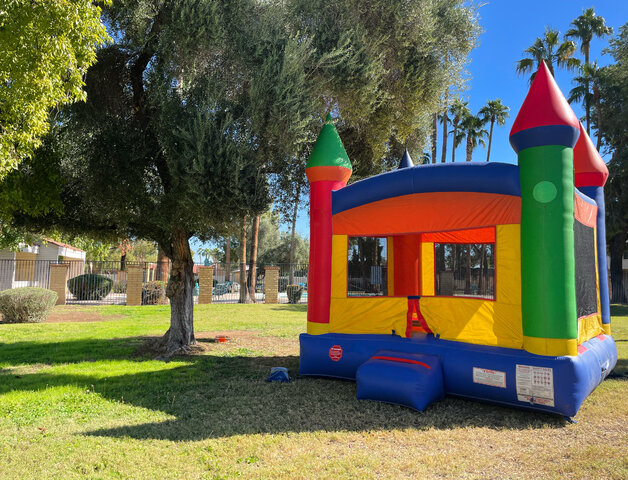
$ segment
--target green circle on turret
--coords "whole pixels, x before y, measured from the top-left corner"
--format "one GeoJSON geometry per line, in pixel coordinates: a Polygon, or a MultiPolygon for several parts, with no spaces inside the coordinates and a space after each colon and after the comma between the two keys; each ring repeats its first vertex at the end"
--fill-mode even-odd
{"type": "Polygon", "coordinates": [[[533,195],[534,199],[540,203],[548,203],[552,201],[556,197],[557,193],[557,188],[552,182],[548,181],[541,181],[534,186],[533,191],[533,195]]]}

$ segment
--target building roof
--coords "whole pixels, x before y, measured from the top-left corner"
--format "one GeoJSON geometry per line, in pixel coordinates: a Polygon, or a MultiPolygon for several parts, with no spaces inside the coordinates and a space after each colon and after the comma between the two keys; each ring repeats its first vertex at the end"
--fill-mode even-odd
{"type": "Polygon", "coordinates": [[[48,238],[43,238],[44,242],[50,244],[61,247],[80,252],[84,252],[84,250],[78,248],[58,241],[48,238]]]}

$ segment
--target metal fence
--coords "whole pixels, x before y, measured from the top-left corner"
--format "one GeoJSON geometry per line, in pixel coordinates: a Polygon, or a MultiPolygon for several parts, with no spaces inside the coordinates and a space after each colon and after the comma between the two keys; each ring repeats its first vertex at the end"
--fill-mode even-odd
{"type": "MultiPolygon", "coordinates": [[[[303,291],[298,302],[302,304],[307,303],[307,288],[308,264],[287,264],[269,265],[248,263],[246,267],[246,282],[248,293],[247,298],[250,302],[254,298],[256,303],[263,303],[265,299],[265,270],[267,266],[279,267],[278,290],[278,303],[288,304],[287,287],[290,283],[303,286],[303,291]],[[253,268],[256,272],[255,293],[253,298],[251,281],[253,268]]],[[[241,303],[241,293],[240,276],[241,264],[230,263],[232,264],[215,264],[214,269],[214,283],[212,299],[212,303],[241,303]]]]}
{"type": "MultiPolygon", "coordinates": [[[[171,266],[170,262],[153,263],[149,262],[91,261],[76,260],[66,261],[32,260],[0,260],[0,290],[23,287],[33,287],[50,288],[50,264],[68,264],[68,278],[66,294],[66,304],[93,305],[125,305],[127,298],[127,284],[128,266],[140,266],[142,271],[142,304],[163,304],[168,302],[164,293],[171,266]]],[[[212,303],[237,303],[241,302],[240,264],[233,263],[229,265],[221,264],[213,264],[213,278],[212,303]]],[[[307,282],[308,264],[281,264],[272,266],[279,267],[278,290],[278,303],[288,303],[287,287],[290,283],[301,286],[303,291],[298,303],[307,303],[307,282]]],[[[265,265],[261,264],[256,265],[249,263],[246,268],[247,301],[265,302],[265,265]],[[254,293],[250,283],[255,270],[255,284],[254,293]]],[[[194,265],[195,280],[194,301],[198,304],[198,271],[202,265],[194,265]]]]}

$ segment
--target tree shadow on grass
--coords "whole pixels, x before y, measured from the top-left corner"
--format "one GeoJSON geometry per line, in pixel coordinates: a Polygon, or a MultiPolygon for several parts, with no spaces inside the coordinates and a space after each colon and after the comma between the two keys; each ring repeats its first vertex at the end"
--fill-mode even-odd
{"type": "Polygon", "coordinates": [[[307,312],[307,304],[277,304],[272,307],[271,306],[271,310],[276,310],[289,311],[300,312],[304,313],[307,312]]]}
{"type": "Polygon", "coordinates": [[[85,339],[56,342],[29,342],[25,341],[6,343],[0,342],[0,364],[17,365],[46,364],[51,365],[69,363],[87,362],[122,359],[127,360],[146,360],[139,357],[134,357],[133,354],[149,337],[135,337],[104,339],[85,339]]]}
{"type": "MultiPolygon", "coordinates": [[[[247,434],[277,434],[291,432],[388,430],[393,429],[448,429],[470,427],[483,427],[497,429],[561,428],[566,420],[558,416],[524,411],[451,398],[436,403],[423,413],[397,406],[368,401],[357,401],[355,395],[355,383],[328,379],[300,378],[286,384],[268,383],[264,380],[273,366],[285,366],[295,375],[298,368],[298,356],[230,356],[226,350],[215,350],[206,355],[179,357],[186,364],[172,368],[164,363],[164,369],[104,377],[95,375],[56,374],[44,371],[15,375],[5,372],[0,375],[0,394],[15,390],[37,391],[52,387],[70,385],[92,390],[105,399],[166,413],[176,418],[169,421],[86,431],[87,435],[97,436],[190,441],[247,434]]],[[[66,354],[69,361],[85,361],[83,350],[94,347],[94,342],[102,342],[104,350],[110,341],[85,340],[82,348],[77,347],[80,341],[61,342],[58,351],[68,348],[77,352],[73,360],[66,354]]],[[[141,338],[116,340],[135,345],[141,338]]]]}
{"type": "MultiPolygon", "coordinates": [[[[611,317],[618,316],[628,316],[628,305],[618,304],[614,304],[610,306],[610,309],[611,317]]],[[[612,326],[612,319],[611,321],[611,328],[612,326]]]]}

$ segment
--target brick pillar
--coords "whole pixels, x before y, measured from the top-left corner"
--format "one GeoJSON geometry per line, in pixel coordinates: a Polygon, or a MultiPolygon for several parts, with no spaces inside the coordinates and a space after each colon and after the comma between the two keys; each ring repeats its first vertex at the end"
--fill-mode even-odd
{"type": "Polygon", "coordinates": [[[57,293],[58,297],[56,305],[64,305],[66,302],[66,292],[68,277],[68,264],[50,264],[50,274],[49,289],[54,291],[57,293]]]}
{"type": "Polygon", "coordinates": [[[198,304],[208,304],[212,303],[213,277],[214,267],[210,266],[200,266],[198,275],[199,285],[199,289],[198,304]]]}
{"type": "Polygon", "coordinates": [[[274,304],[278,303],[278,289],[279,267],[265,267],[265,278],[264,282],[265,302],[263,303],[270,304],[274,304]]]}
{"type": "Polygon", "coordinates": [[[126,304],[128,306],[134,306],[141,305],[142,301],[142,291],[143,269],[140,265],[127,265],[127,281],[126,304]]]}

